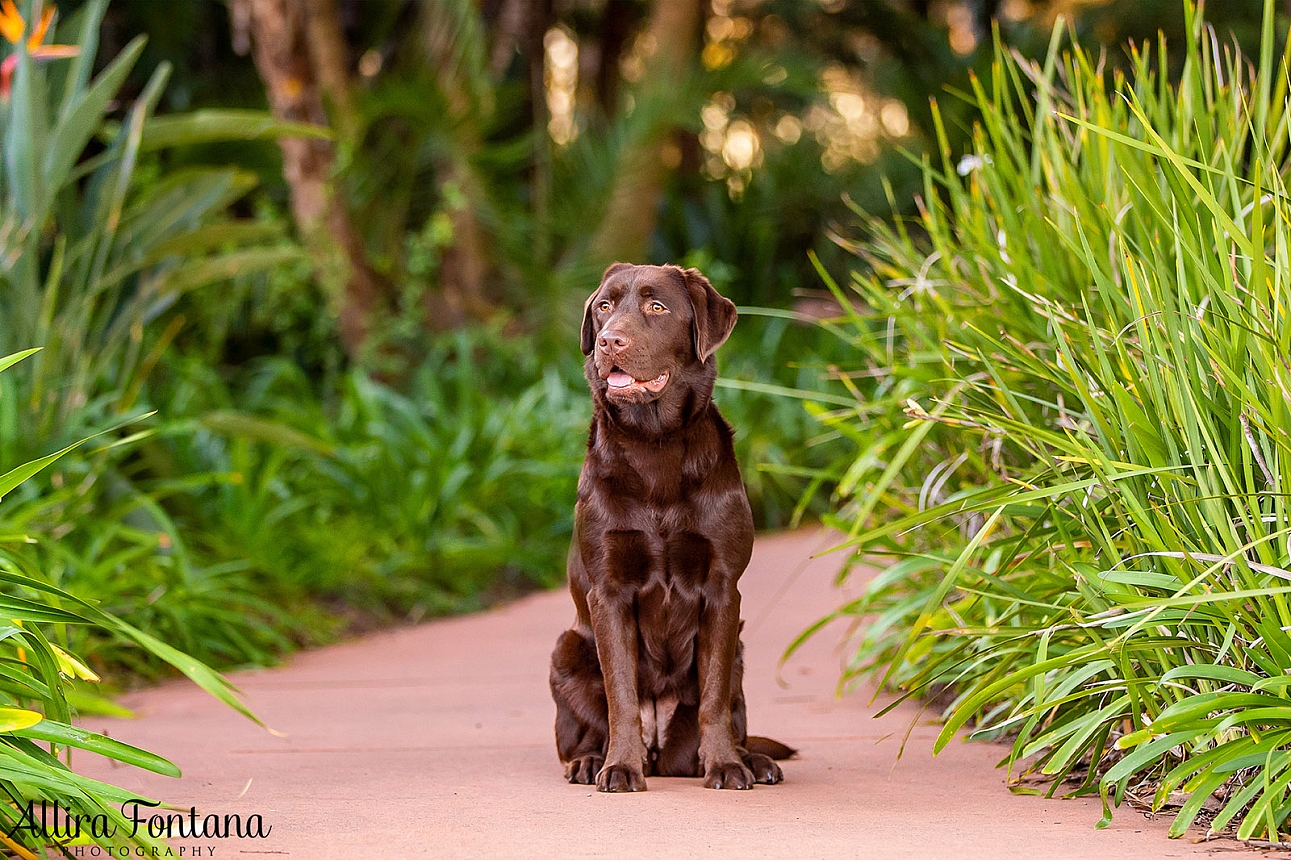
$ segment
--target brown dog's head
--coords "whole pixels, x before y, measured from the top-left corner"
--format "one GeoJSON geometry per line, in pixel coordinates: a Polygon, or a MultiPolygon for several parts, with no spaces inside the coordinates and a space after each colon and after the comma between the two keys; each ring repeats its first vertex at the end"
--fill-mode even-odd
{"type": "Polygon", "coordinates": [[[618,262],[607,269],[597,290],[586,301],[581,332],[582,352],[588,356],[587,375],[595,395],[620,408],[658,403],[657,413],[707,405],[716,371],[712,355],[730,335],[737,318],[735,304],[720,295],[698,270],[667,266],[638,266],[618,262]]]}

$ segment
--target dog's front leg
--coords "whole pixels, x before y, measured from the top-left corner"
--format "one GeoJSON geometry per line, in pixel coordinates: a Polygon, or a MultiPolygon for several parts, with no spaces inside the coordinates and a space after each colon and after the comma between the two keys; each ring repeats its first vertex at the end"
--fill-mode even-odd
{"type": "Polygon", "coordinates": [[[714,576],[709,576],[716,586],[711,592],[706,590],[699,633],[698,670],[700,689],[699,718],[700,743],[699,758],[704,777],[704,786],[708,788],[747,789],[753,787],[755,781],[752,773],[744,764],[736,742],[732,720],[732,674],[739,634],[740,596],[736,586],[738,575],[714,576]]]}
{"type": "Polygon", "coordinates": [[[631,594],[612,588],[597,588],[589,596],[589,608],[607,697],[609,730],[608,747],[604,766],[597,776],[597,789],[604,792],[641,791],[646,789],[645,775],[646,751],[643,743],[638,691],[637,647],[638,635],[635,607],[631,594]]]}

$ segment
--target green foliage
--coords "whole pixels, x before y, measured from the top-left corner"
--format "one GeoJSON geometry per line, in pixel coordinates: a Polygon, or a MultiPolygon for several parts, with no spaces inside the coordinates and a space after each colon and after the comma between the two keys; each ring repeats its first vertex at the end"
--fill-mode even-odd
{"type": "Polygon", "coordinates": [[[464,331],[430,341],[427,358],[401,393],[356,371],[344,375],[335,391],[320,397],[298,368],[281,360],[264,361],[229,387],[194,361],[175,363],[168,398],[174,411],[203,417],[175,424],[158,435],[158,487],[173,482],[199,488],[183,506],[181,516],[218,545],[221,556],[245,558],[268,577],[271,590],[341,599],[359,607],[434,614],[474,607],[497,581],[512,588],[554,584],[562,574],[577,475],[589,413],[585,388],[573,362],[546,364],[527,341],[484,331],[464,331]]]}
{"type": "Polygon", "coordinates": [[[1158,808],[1186,795],[1170,833],[1180,836],[1209,803],[1211,828],[1277,840],[1291,806],[1291,638],[1291,555],[1287,487],[1291,477],[1291,321],[1291,202],[1284,184],[1288,135],[1286,57],[1276,57],[1270,1],[1257,68],[1222,43],[1191,7],[1181,77],[1170,83],[1164,46],[1132,50],[1132,75],[1109,78],[1089,52],[1059,52],[1060,29],[1042,66],[999,50],[990,80],[972,87],[981,116],[972,155],[957,162],[946,145],[939,163],[926,162],[922,214],[915,226],[871,224],[877,238],[862,249],[874,272],[854,279],[861,301],[836,325],[859,349],[849,365],[881,408],[873,424],[844,409],[822,417],[858,442],[860,453],[836,466],[838,521],[859,551],[896,558],[841,615],[870,617],[848,677],[871,671],[914,696],[952,690],[937,750],[970,722],[978,735],[1012,737],[1012,766],[1118,803],[1131,794],[1158,808]]]}
{"type": "MultiPolygon", "coordinates": [[[[577,361],[550,362],[535,351],[531,339],[504,337],[495,331],[461,332],[430,340],[426,358],[401,391],[351,370],[320,389],[300,367],[281,358],[262,360],[225,378],[206,365],[203,354],[165,356],[142,395],[159,410],[133,440],[62,464],[44,492],[29,490],[12,512],[10,530],[50,537],[29,551],[52,582],[98,598],[103,606],[158,637],[221,665],[266,664],[298,644],[323,642],[339,628],[339,615],[418,617],[477,608],[491,600],[559,581],[568,544],[575,485],[590,413],[577,361]]],[[[121,667],[148,677],[166,665],[88,629],[70,632],[71,641],[101,668],[121,667]]]]}
{"type": "MultiPolygon", "coordinates": [[[[68,766],[71,749],[85,749],[136,767],[175,777],[181,774],[174,764],[152,753],[70,725],[76,707],[101,710],[112,706],[82,688],[84,683],[100,679],[66,644],[68,630],[93,629],[98,635],[141,649],[179,670],[222,701],[250,716],[226,681],[199,661],[52,583],[34,560],[33,539],[15,529],[21,525],[8,519],[10,505],[0,506],[0,612],[6,620],[0,624],[0,790],[8,801],[0,806],[0,830],[8,835],[2,840],[11,849],[17,843],[32,851],[42,851],[43,838],[19,827],[29,802],[52,801],[73,815],[104,817],[113,824],[116,834],[98,841],[127,852],[137,846],[161,845],[144,834],[130,837],[131,828],[122,815],[121,804],[135,795],[131,792],[74,774],[68,766]]],[[[0,476],[0,500],[22,482],[82,444],[78,444],[38,461],[21,465],[0,476]]],[[[33,354],[33,350],[0,359],[0,371],[33,354]]]]}
{"type": "MultiPolygon", "coordinates": [[[[162,484],[145,470],[152,456],[150,446],[137,442],[127,446],[63,460],[39,493],[29,489],[7,512],[5,530],[30,536],[37,541],[26,553],[49,582],[79,594],[92,595],[100,606],[170,644],[220,665],[267,664],[307,635],[303,621],[273,599],[247,561],[229,553],[201,533],[186,530],[187,521],[172,512],[171,496],[184,489],[162,484]]],[[[147,678],[168,670],[164,663],[93,628],[68,630],[68,644],[84,654],[99,672],[115,674],[122,670],[147,678]]]]}
{"type": "Polygon", "coordinates": [[[296,248],[276,241],[277,231],[227,219],[228,205],[248,191],[254,180],[234,167],[181,170],[144,184],[139,177],[147,151],[224,137],[282,133],[285,129],[265,115],[214,111],[156,119],[151,116],[168,77],[168,66],[159,67],[120,122],[111,118],[118,92],[143,48],[143,37],[134,40],[97,74],[93,75],[99,26],[107,2],[89,3],[68,20],[57,22],[49,37],[77,47],[74,58],[37,65],[20,43],[11,96],[0,107],[4,170],[0,174],[0,350],[9,353],[33,343],[45,345],[41,353],[6,383],[19,389],[17,418],[28,432],[15,435],[18,440],[48,440],[55,428],[69,438],[78,431],[69,425],[78,409],[110,389],[121,395],[116,408],[126,410],[157,356],[144,353],[142,329],[185,292],[249,271],[277,266],[300,256],[296,248]],[[33,399],[36,391],[54,396],[56,409],[33,399]]]}
{"type": "MultiPolygon", "coordinates": [[[[49,581],[90,596],[158,637],[222,663],[266,662],[286,647],[294,626],[284,612],[258,596],[245,562],[211,552],[200,537],[184,536],[157,494],[140,488],[149,479],[145,440],[157,426],[112,430],[101,448],[72,450],[79,438],[139,414],[150,374],[185,321],[175,316],[157,333],[150,326],[187,293],[236,276],[246,278],[302,259],[278,224],[230,218],[231,207],[254,183],[247,173],[228,167],[163,169],[170,148],[220,140],[320,134],[320,130],[278,123],[264,112],[211,110],[157,118],[152,114],[166,82],[168,67],[157,68],[134,103],[120,109],[121,87],[144,47],[138,38],[94,75],[96,51],[106,2],[91,2],[56,23],[46,39],[74,46],[74,57],[37,64],[24,41],[17,45],[12,90],[0,105],[0,158],[0,354],[37,342],[45,348],[0,378],[0,467],[31,461],[30,475],[61,457],[58,468],[17,489],[6,510],[7,530],[40,538],[24,555],[49,581]],[[43,457],[51,445],[71,447],[43,457]]],[[[69,630],[70,641],[100,667],[124,662],[141,671],[159,665],[155,648],[143,653],[92,626],[69,630]]]]}
{"type": "Polygon", "coordinates": [[[822,429],[795,394],[818,386],[831,365],[846,359],[847,349],[833,337],[823,336],[810,319],[790,311],[745,307],[730,341],[719,351],[719,373],[714,400],[735,431],[735,448],[758,528],[772,529],[798,525],[805,517],[814,518],[827,511],[828,497],[816,491],[826,482],[817,474],[847,451],[842,435],[833,429],[822,429]]]}

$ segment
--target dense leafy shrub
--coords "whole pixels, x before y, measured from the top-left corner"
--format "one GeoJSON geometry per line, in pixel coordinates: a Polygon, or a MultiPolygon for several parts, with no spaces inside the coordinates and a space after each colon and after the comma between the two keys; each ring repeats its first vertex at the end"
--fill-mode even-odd
{"type": "Polygon", "coordinates": [[[576,480],[589,412],[584,385],[569,362],[546,365],[526,342],[479,330],[440,337],[428,347],[429,355],[402,392],[353,370],[342,377],[335,391],[319,394],[294,364],[266,359],[228,385],[194,361],[176,364],[166,395],[174,413],[201,416],[163,429],[158,447],[158,479],[205,486],[177,507],[185,521],[219,544],[221,554],[245,558],[283,593],[338,598],[357,606],[421,614],[473,608],[494,585],[510,589],[554,584],[562,575],[576,480]]]}

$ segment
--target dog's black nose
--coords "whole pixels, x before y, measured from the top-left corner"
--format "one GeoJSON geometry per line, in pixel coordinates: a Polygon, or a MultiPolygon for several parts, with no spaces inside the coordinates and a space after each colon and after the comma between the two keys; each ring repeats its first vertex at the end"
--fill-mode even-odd
{"type": "Polygon", "coordinates": [[[626,349],[629,345],[629,340],[619,331],[606,329],[602,331],[599,336],[597,341],[599,348],[603,351],[610,353],[617,353],[626,349]]]}

